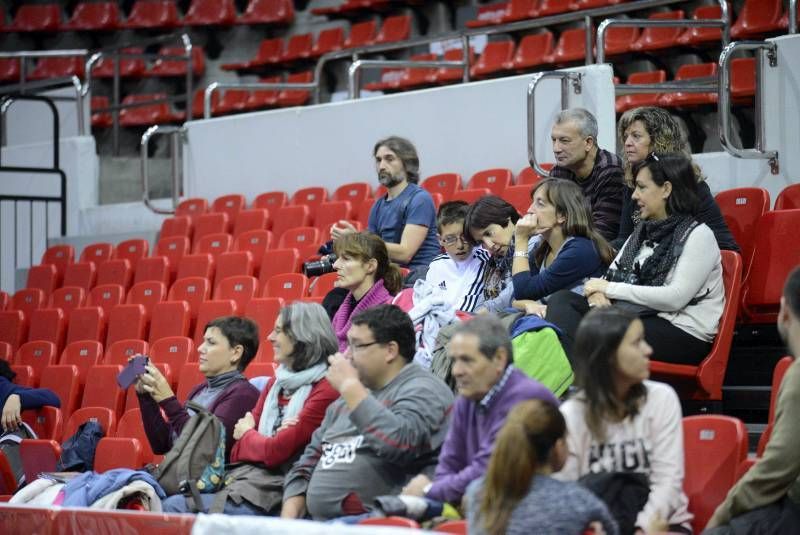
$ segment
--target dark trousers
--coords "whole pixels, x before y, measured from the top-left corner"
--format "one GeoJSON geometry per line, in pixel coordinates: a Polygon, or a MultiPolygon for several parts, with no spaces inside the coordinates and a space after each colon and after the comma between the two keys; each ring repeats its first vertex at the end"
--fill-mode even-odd
{"type": "MultiPolygon", "coordinates": [[[[671,363],[697,365],[709,354],[712,344],[701,340],[676,327],[666,320],[657,316],[640,317],[644,325],[646,342],[653,348],[652,360],[671,363]]],[[[550,296],[547,303],[546,320],[560,328],[562,332],[562,344],[569,359],[574,365],[573,352],[574,338],[581,320],[590,309],[586,298],[568,290],[562,290],[550,296]]]]}

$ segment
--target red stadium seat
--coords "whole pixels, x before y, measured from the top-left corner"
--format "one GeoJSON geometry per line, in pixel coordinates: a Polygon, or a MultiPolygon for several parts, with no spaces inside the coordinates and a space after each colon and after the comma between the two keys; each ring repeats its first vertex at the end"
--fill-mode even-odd
{"type": "Polygon", "coordinates": [[[537,12],[538,17],[553,15],[566,12],[575,9],[575,5],[574,0],[540,0],[537,12]]]}
{"type": "Polygon", "coordinates": [[[199,239],[195,244],[193,251],[194,255],[201,254],[209,254],[216,260],[222,254],[229,251],[232,247],[233,239],[231,235],[226,233],[215,233],[213,234],[208,234],[199,239]]]}
{"type": "Polygon", "coordinates": [[[359,206],[357,215],[357,219],[361,224],[363,228],[367,228],[370,213],[375,201],[374,199],[367,199],[359,206]]]}
{"type": "Polygon", "coordinates": [[[254,272],[253,259],[252,254],[248,251],[232,251],[223,253],[217,258],[216,267],[216,274],[212,286],[216,288],[223,279],[234,276],[252,276],[254,272]]]}
{"type": "Polygon", "coordinates": [[[273,235],[269,230],[250,230],[242,233],[235,239],[234,250],[242,252],[248,252],[252,255],[253,267],[255,273],[260,271],[265,252],[272,247],[273,235]]]}
{"type": "Polygon", "coordinates": [[[749,39],[780,30],[781,28],[781,18],[783,11],[783,2],[780,0],[745,0],[738,14],[736,21],[731,27],[730,35],[733,40],[749,39]]]}
{"type": "Polygon", "coordinates": [[[29,4],[20,5],[16,12],[13,20],[4,30],[14,32],[52,32],[59,29],[61,22],[61,7],[58,3],[40,4],[29,4]]]}
{"type": "Polygon", "coordinates": [[[44,293],[41,289],[35,288],[18,290],[12,297],[9,307],[9,310],[18,310],[24,312],[26,317],[30,317],[31,312],[45,306],[47,301],[44,293]]]}
{"type": "Polygon", "coordinates": [[[273,352],[271,344],[267,341],[267,337],[272,330],[281,308],[285,305],[282,298],[263,297],[250,299],[245,308],[244,316],[249,318],[256,322],[259,328],[259,348],[254,360],[258,362],[271,362],[273,359],[273,352]]]}
{"type": "Polygon", "coordinates": [[[318,207],[321,203],[328,201],[328,191],[323,187],[306,187],[296,191],[292,197],[291,202],[292,205],[305,205],[309,207],[313,215],[318,207]]]}
{"type": "Polygon", "coordinates": [[[263,39],[260,44],[255,56],[250,60],[243,62],[222,64],[221,69],[230,71],[251,69],[279,63],[283,52],[283,38],[271,38],[269,39],[263,39]]]}
{"type": "Polygon", "coordinates": [[[24,439],[20,444],[19,452],[22,463],[26,481],[33,481],[37,478],[39,473],[55,471],[57,461],[61,456],[61,447],[56,441],[44,439],[24,439]]]}
{"type": "Polygon", "coordinates": [[[191,328],[192,314],[190,306],[188,302],[182,300],[180,301],[169,301],[156,304],[153,308],[151,314],[151,322],[149,332],[149,341],[152,345],[157,341],[165,338],[177,336],[188,336],[191,328]]]}
{"type": "Polygon", "coordinates": [[[198,385],[206,381],[206,377],[200,372],[198,363],[196,362],[185,363],[178,380],[178,385],[176,393],[176,397],[181,403],[185,402],[188,397],[188,394],[198,385]]]}
{"type": "Polygon", "coordinates": [[[185,278],[179,278],[170,289],[168,296],[168,301],[186,301],[190,308],[192,318],[196,318],[199,307],[201,303],[210,298],[210,283],[207,278],[197,277],[187,277],[185,278]]]}
{"type": "MultiPolygon", "coordinates": [[[[88,371],[93,366],[101,363],[103,356],[103,345],[99,342],[95,340],[83,340],[70,343],[61,354],[60,365],[71,365],[76,367],[78,371],[78,379],[82,389],[85,384],[88,371]]],[[[66,414],[64,418],[69,418],[66,414]]]]}
{"type": "MultiPolygon", "coordinates": [[[[658,106],[661,93],[644,93],[642,94],[630,94],[621,96],[616,99],[616,112],[620,113],[636,107],[647,106],[658,106]]],[[[666,73],[663,69],[653,71],[631,73],[627,80],[627,84],[650,84],[666,82],[666,73]]]]}
{"type": "Polygon", "coordinates": [[[122,105],[137,105],[120,110],[119,119],[121,125],[131,127],[150,126],[154,124],[174,123],[183,121],[184,115],[173,111],[168,102],[152,102],[168,98],[166,93],[149,93],[145,94],[128,95],[123,98],[122,105]]]}
{"type": "Polygon", "coordinates": [[[188,254],[182,257],[179,263],[176,278],[178,280],[189,277],[202,277],[211,280],[213,277],[215,269],[215,258],[209,253],[203,253],[201,254],[188,254]]]}
{"type": "Polygon", "coordinates": [[[146,341],[137,339],[124,339],[114,342],[108,346],[103,360],[103,364],[118,364],[123,366],[127,365],[129,359],[137,355],[149,355],[149,345],[146,341]]]}
{"type": "MultiPolygon", "coordinates": [[[[146,65],[144,57],[122,57],[117,60],[112,54],[101,58],[93,67],[92,74],[92,78],[113,78],[114,74],[114,65],[119,60],[119,73],[120,77],[129,78],[139,78],[145,75],[146,69],[146,65]]],[[[140,47],[128,47],[120,50],[121,54],[142,55],[145,51],[140,47]]],[[[102,105],[98,107],[107,107],[111,105],[109,99],[104,97],[106,101],[101,101],[102,105]]]]}
{"type": "Polygon", "coordinates": [[[96,265],[112,258],[114,250],[114,248],[112,244],[104,242],[97,242],[86,246],[81,253],[79,261],[82,262],[94,262],[96,265]]]}
{"type": "Polygon", "coordinates": [[[229,222],[230,227],[235,223],[239,213],[245,208],[246,204],[244,196],[240,194],[230,194],[228,195],[220,196],[213,201],[211,208],[211,213],[227,213],[229,222]]]}
{"type": "Polygon", "coordinates": [[[367,20],[369,21],[360,22],[352,25],[348,36],[344,42],[342,48],[346,49],[367,46],[372,44],[376,33],[376,24],[375,20],[367,20]]]}
{"type": "Polygon", "coordinates": [[[269,217],[269,211],[266,209],[256,209],[242,210],[239,214],[234,225],[233,236],[235,240],[242,234],[249,231],[258,230],[266,230],[270,228],[271,224],[269,217]]]}
{"type": "MultiPolygon", "coordinates": [[[[66,364],[47,366],[42,372],[42,376],[39,385],[42,388],[48,389],[55,393],[61,402],[60,411],[64,419],[68,418],[78,407],[83,386],[80,381],[79,371],[77,366],[66,364]]],[[[39,436],[39,438],[53,438],[60,441],[60,437],[39,436]]],[[[57,430],[60,436],[61,429],[57,430]]]]}
{"type": "MultiPolygon", "coordinates": [[[[320,231],[320,235],[318,241],[323,242],[329,237],[331,226],[341,220],[347,220],[352,219],[352,208],[350,202],[346,201],[331,201],[320,204],[317,209],[314,226],[320,231]]],[[[287,236],[288,232],[283,235],[287,236]]]]}
{"type": "Polygon", "coordinates": [[[219,317],[237,315],[237,306],[235,301],[231,299],[223,300],[211,300],[201,303],[199,307],[194,336],[193,340],[198,348],[202,343],[206,325],[211,321],[219,317]]]}
{"type": "Polygon", "coordinates": [[[310,281],[309,288],[309,295],[313,297],[323,297],[335,287],[335,283],[338,278],[338,273],[334,272],[330,272],[314,278],[310,281]]]}
{"type": "MultiPolygon", "coordinates": [[[[631,46],[631,50],[641,52],[666,49],[674,47],[678,44],[678,38],[685,29],[678,26],[672,27],[650,27],[644,28],[639,38],[631,46]]],[[[651,14],[647,19],[654,20],[678,20],[686,18],[683,10],[676,10],[674,11],[660,12],[651,14]]]]}
{"type": "Polygon", "coordinates": [[[744,284],[742,292],[742,314],[748,323],[772,323],[776,320],[784,282],[790,271],[800,263],[800,248],[797,231],[800,226],[800,209],[768,211],[760,220],[755,238],[753,261],[748,278],[744,284]]]}
{"type": "Polygon", "coordinates": [[[292,0],[250,0],[245,12],[237,19],[237,23],[242,24],[266,24],[277,25],[290,24],[294,18],[294,6],[292,0]]]}
{"type": "Polygon", "coordinates": [[[97,445],[93,469],[99,473],[118,468],[139,469],[144,466],[143,448],[139,440],[134,438],[108,437],[103,437],[97,445]]]}
{"type": "Polygon", "coordinates": [[[106,347],[120,340],[129,339],[146,339],[147,317],[147,312],[143,304],[125,304],[112,307],[109,315],[106,342],[106,347]]]}
{"type": "MultiPolygon", "coordinates": [[[[696,27],[694,28],[687,28],[680,36],[677,41],[679,45],[698,45],[711,42],[720,42],[722,39],[722,29],[713,27],[703,28],[696,27]]],[[[698,7],[694,10],[692,20],[713,19],[722,19],[722,8],[718,5],[704,5],[698,7]]]]}
{"type": "Polygon", "coordinates": [[[309,33],[293,34],[288,38],[285,49],[281,57],[281,62],[286,63],[290,63],[294,61],[307,59],[310,57],[313,40],[313,34],[309,33]]]}
{"type": "Polygon", "coordinates": [[[505,2],[497,2],[478,6],[476,18],[466,22],[466,26],[470,28],[474,28],[499,24],[507,9],[511,1],[507,1],[505,2]]]}
{"type": "Polygon", "coordinates": [[[4,360],[10,363],[13,359],[14,353],[11,345],[7,342],[0,342],[0,360],[4,360]]]}
{"type": "Polygon", "coordinates": [[[310,245],[318,244],[322,242],[322,238],[319,228],[308,226],[303,226],[289,229],[282,234],[278,243],[278,248],[301,248],[310,245]]]}
{"type": "MultiPolygon", "coordinates": [[[[150,69],[147,73],[149,76],[168,77],[178,77],[186,76],[187,72],[187,61],[181,57],[186,57],[186,49],[182,46],[165,46],[160,49],[158,53],[159,58],[157,58],[150,69]]],[[[194,45],[191,50],[191,57],[192,71],[194,76],[198,77],[202,76],[205,70],[205,54],[202,47],[194,45]]]]}
{"type": "Polygon", "coordinates": [[[191,26],[224,25],[232,25],[236,19],[236,9],[233,0],[192,0],[183,20],[184,24],[191,26]]]}
{"type": "MultiPolygon", "coordinates": [[[[441,67],[426,79],[428,83],[439,84],[455,83],[463,79],[463,67],[441,67]]],[[[455,49],[446,50],[442,59],[446,61],[462,61],[464,56],[462,48],[453,48],[455,49]]],[[[470,64],[474,64],[474,50],[470,46],[469,53],[469,60],[470,64]]]]}
{"type": "Polygon", "coordinates": [[[39,439],[54,440],[57,442],[61,441],[63,433],[64,421],[65,417],[61,409],[49,406],[44,406],[35,410],[26,410],[22,412],[22,418],[34,431],[39,439]]]}
{"type": "Polygon", "coordinates": [[[549,31],[542,32],[526,36],[522,38],[514,56],[510,61],[506,68],[521,71],[549,63],[549,58],[554,49],[554,35],[549,31]]]}
{"type": "Polygon", "coordinates": [[[26,288],[38,288],[44,292],[46,298],[54,291],[58,284],[58,273],[56,267],[51,264],[38,264],[30,267],[27,275],[26,288]]]}
{"type": "Polygon", "coordinates": [[[499,168],[488,169],[475,173],[470,179],[467,185],[467,189],[484,188],[489,189],[493,195],[501,196],[507,187],[512,184],[513,175],[511,169],[499,168]]]}
{"type": "Polygon", "coordinates": [[[206,199],[194,197],[186,199],[180,202],[175,211],[175,216],[188,216],[192,222],[193,222],[196,217],[208,212],[208,203],[206,199]]]}
{"type": "Polygon", "coordinates": [[[118,285],[125,289],[129,287],[132,280],[133,273],[132,266],[129,260],[125,259],[112,259],[98,264],[96,280],[95,282],[96,286],[111,285],[118,285]]]}
{"type": "Polygon", "coordinates": [[[340,27],[330,28],[320,31],[316,41],[312,48],[311,53],[311,58],[317,58],[326,53],[340,50],[342,48],[344,41],[344,30],[340,27]]]}
{"type": "Polygon", "coordinates": [[[269,262],[264,262],[259,273],[259,281],[263,289],[268,279],[274,275],[286,273],[297,273],[300,269],[300,258],[298,250],[294,248],[288,249],[274,249],[269,251],[269,262]]]}
{"type": "Polygon", "coordinates": [[[640,35],[639,29],[634,27],[611,27],[606,30],[604,52],[606,57],[617,55],[625,54],[631,51],[632,44],[637,41],[640,35]]]}
{"type": "Polygon", "coordinates": [[[346,201],[350,203],[352,210],[349,217],[355,217],[359,206],[362,202],[372,197],[372,189],[369,183],[363,182],[348,183],[338,187],[334,192],[331,198],[332,201],[346,201]]]}
{"type": "Polygon", "coordinates": [[[176,378],[179,377],[184,364],[197,361],[197,352],[194,343],[191,338],[184,336],[172,336],[159,339],[151,346],[149,355],[152,362],[157,363],[162,363],[168,365],[176,378]]]}
{"type": "Polygon", "coordinates": [[[55,364],[57,359],[56,345],[51,342],[35,340],[27,342],[17,350],[15,358],[15,364],[26,366],[30,366],[33,372],[32,378],[35,385],[39,385],[43,370],[48,366],[55,364]]]}
{"type": "MultiPolygon", "coordinates": [[[[281,90],[277,98],[277,105],[280,107],[287,107],[305,105],[310,99],[311,95],[310,90],[304,89],[294,90],[296,89],[286,89],[281,90]]],[[[306,71],[297,73],[289,74],[287,78],[287,83],[308,83],[314,80],[314,71],[306,71]]]]}
{"type": "Polygon", "coordinates": [[[7,310],[0,312],[0,342],[7,342],[11,347],[13,352],[26,340],[28,331],[28,321],[24,312],[17,310],[7,310]]]}
{"type": "Polygon", "coordinates": [[[37,386],[34,382],[34,372],[30,366],[13,364],[11,367],[12,371],[16,374],[14,383],[25,387],[35,388],[37,386]]]}
{"type": "Polygon", "coordinates": [[[64,311],[58,308],[46,308],[33,311],[29,318],[29,329],[28,336],[29,340],[36,340],[52,342],[55,346],[58,353],[64,345],[68,321],[64,311]]]}
{"type": "Polygon", "coordinates": [[[722,257],[723,279],[725,290],[725,303],[719,323],[718,331],[710,352],[698,366],[651,361],[651,371],[654,376],[668,379],[670,383],[683,382],[690,384],[692,399],[722,401],[722,389],[734,331],[742,278],[742,260],[738,253],[724,250],[720,253],[722,257]]]}
{"type": "Polygon", "coordinates": [[[214,291],[214,300],[231,300],[235,301],[237,310],[244,311],[249,300],[256,296],[258,288],[258,281],[255,277],[244,275],[226,277],[219,282],[214,291]]]}
{"type": "Polygon", "coordinates": [[[152,256],[154,257],[142,258],[136,264],[136,268],[134,276],[134,285],[145,282],[159,282],[166,285],[170,283],[170,263],[168,258],[163,256],[152,256]]]}
{"type": "Polygon", "coordinates": [[[491,194],[491,191],[487,188],[475,188],[473,189],[467,189],[459,191],[455,193],[450,197],[449,201],[456,201],[458,200],[467,202],[468,204],[472,204],[480,198],[491,194]]]}
{"type": "Polygon", "coordinates": [[[716,508],[724,499],[736,481],[737,469],[747,456],[748,446],[748,435],[746,427],[739,419],[720,415],[686,416],[683,420],[685,474],[683,484],[684,491],[689,499],[689,509],[694,516],[692,527],[698,533],[702,531],[716,508]]]}
{"type": "Polygon", "coordinates": [[[740,248],[742,253],[744,279],[747,279],[753,259],[754,249],[758,223],[762,216],[769,210],[770,202],[769,192],[762,188],[734,188],[718,193],[715,198],[727,225],[740,248]]]}
{"type": "Polygon", "coordinates": [[[410,37],[411,31],[411,15],[395,15],[386,18],[380,30],[373,40],[373,44],[377,44],[397,42],[406,40],[410,37]]]}
{"type": "Polygon", "coordinates": [[[755,74],[756,65],[755,58],[736,58],[731,60],[730,67],[731,72],[730,85],[731,95],[735,104],[747,104],[751,103],[754,96],[756,87],[755,74]]]}
{"type": "Polygon", "coordinates": [[[473,78],[482,78],[506,70],[506,66],[512,60],[515,48],[513,40],[505,40],[489,42],[475,64],[471,66],[470,73],[473,78]]]}
{"type": "Polygon", "coordinates": [[[88,340],[100,341],[101,342],[105,340],[106,326],[106,315],[101,307],[97,306],[75,308],[71,314],[68,327],[66,343],[68,345],[75,341],[88,340]]]}
{"type": "Polygon", "coordinates": [[[120,17],[119,6],[117,2],[81,2],[75,8],[69,21],[60,26],[62,30],[86,31],[107,30],[115,30],[119,27],[120,17]]]}
{"type": "Polygon", "coordinates": [[[107,317],[113,307],[124,303],[125,295],[125,291],[121,285],[116,284],[98,285],[90,291],[88,299],[87,306],[94,306],[102,308],[107,317]]]}
{"type": "Polygon", "coordinates": [[[87,291],[96,283],[96,266],[94,262],[89,261],[87,262],[80,262],[67,265],[65,269],[62,287],[79,287],[87,291]]]}
{"type": "Polygon", "coordinates": [[[389,526],[419,529],[420,525],[415,521],[407,518],[396,516],[388,516],[390,517],[374,518],[369,518],[363,519],[358,522],[358,525],[365,526],[389,526]]]}
{"type": "Polygon", "coordinates": [[[192,234],[192,227],[191,218],[187,216],[176,216],[163,219],[159,235],[159,241],[166,238],[183,237],[190,238],[192,234]]]}
{"type": "MultiPolygon", "coordinates": [[[[708,93],[692,93],[677,92],[662,95],[659,99],[659,105],[666,107],[687,107],[705,104],[713,104],[717,102],[717,94],[712,92],[708,93]]],[[[717,63],[711,62],[712,63],[694,64],[685,64],[679,67],[674,80],[686,80],[706,78],[715,80],[717,75],[717,63]]]]}
{"type": "Polygon", "coordinates": [[[770,402],[767,425],[760,437],[757,447],[756,453],[758,457],[761,457],[769,441],[774,424],[776,405],[778,396],[783,379],[788,369],[794,362],[794,358],[790,356],[785,356],[776,363],[773,373],[770,397],[770,402]]]}
{"type": "Polygon", "coordinates": [[[454,193],[462,188],[461,183],[461,178],[460,174],[454,173],[443,173],[427,177],[420,186],[430,193],[438,193],[442,194],[444,200],[448,202],[454,193]]]}
{"type": "Polygon", "coordinates": [[[127,410],[119,420],[116,431],[116,437],[137,439],[141,445],[142,461],[143,464],[159,462],[164,456],[154,454],[151,447],[144,428],[140,411],[137,408],[132,410],[127,410]]]}
{"type": "Polygon", "coordinates": [[[561,33],[552,53],[548,58],[548,63],[559,64],[565,64],[584,60],[586,55],[586,32],[585,28],[566,29],[561,33]]]}
{"type": "Polygon", "coordinates": [[[136,266],[138,261],[143,258],[147,257],[149,250],[149,245],[146,239],[130,239],[119,243],[115,248],[113,258],[116,259],[126,259],[130,262],[131,266],[136,266]]]}
{"type": "Polygon", "coordinates": [[[794,209],[800,209],[800,184],[793,184],[788,186],[787,186],[781,191],[776,199],[774,208],[775,210],[794,209]]]}
{"type": "Polygon", "coordinates": [[[63,277],[66,266],[74,262],[75,251],[71,245],[55,245],[47,248],[43,254],[41,260],[41,264],[51,264],[56,267],[58,274],[59,282],[63,277]]]}
{"type": "MultiPolygon", "coordinates": [[[[265,377],[274,378],[276,371],[276,363],[272,362],[251,362],[243,372],[248,379],[252,379],[258,377],[265,377]]],[[[263,344],[269,344],[268,342],[262,341],[263,344]]]]}
{"type": "Polygon", "coordinates": [[[306,205],[293,205],[289,206],[283,206],[275,211],[273,217],[273,234],[275,238],[279,240],[284,232],[295,227],[307,227],[311,225],[311,215],[310,208],[306,205]]]}
{"type": "MultiPolygon", "coordinates": [[[[382,90],[402,90],[415,87],[429,85],[436,75],[437,68],[421,68],[423,67],[412,68],[408,67],[401,70],[402,75],[398,77],[390,77],[383,85],[382,90]]],[[[436,54],[415,54],[410,57],[410,61],[432,61],[437,59],[436,54]]],[[[369,84],[365,87],[369,88],[369,84]]]]}
{"type": "Polygon", "coordinates": [[[196,247],[199,240],[205,236],[211,234],[227,233],[233,228],[229,217],[226,213],[220,212],[212,213],[200,214],[194,218],[194,231],[193,246],[196,247]]]}
{"type": "Polygon", "coordinates": [[[272,191],[259,194],[255,199],[253,203],[254,208],[267,208],[274,217],[275,214],[275,209],[288,205],[289,203],[288,195],[283,191],[272,191]]]}
{"type": "Polygon", "coordinates": [[[64,430],[63,438],[67,439],[75,434],[80,426],[84,422],[92,420],[97,422],[105,432],[106,436],[113,436],[116,430],[117,416],[115,412],[109,408],[97,406],[91,406],[87,407],[83,407],[75,411],[67,420],[64,430]]]}
{"type": "Polygon", "coordinates": [[[308,280],[303,274],[295,273],[285,273],[272,276],[265,284],[262,291],[262,297],[279,297],[283,299],[288,303],[306,296],[308,289],[308,280]]]}
{"type": "Polygon", "coordinates": [[[11,299],[8,293],[3,291],[0,291],[0,311],[5,310],[10,302],[11,299]]]}
{"type": "MultiPolygon", "coordinates": [[[[116,379],[124,367],[120,365],[104,365],[100,364],[93,367],[89,370],[82,400],[81,408],[105,408],[111,410],[116,417],[122,414],[124,407],[124,393],[117,384],[116,379]]],[[[71,437],[67,430],[64,436],[71,437]]],[[[81,411],[73,412],[73,417],[81,411]]]]}
{"type": "Polygon", "coordinates": [[[6,82],[15,82],[19,80],[20,74],[20,64],[19,59],[13,58],[2,58],[0,61],[0,80],[6,82]]]}
{"type": "Polygon", "coordinates": [[[432,531],[439,533],[448,533],[456,535],[468,535],[467,525],[467,521],[463,520],[451,520],[442,523],[435,527],[432,531]]]}
{"type": "MultiPolygon", "coordinates": [[[[254,110],[274,107],[277,106],[278,98],[280,91],[267,89],[265,90],[253,90],[250,94],[245,105],[246,110],[254,110]]],[[[282,82],[282,75],[275,75],[277,76],[262,77],[258,79],[258,83],[278,83],[282,82]]],[[[253,207],[260,207],[255,202],[253,207]]]]}
{"type": "Polygon", "coordinates": [[[124,26],[129,28],[146,29],[165,29],[178,27],[180,23],[177,6],[174,0],[137,0],[132,7],[124,26]]]}

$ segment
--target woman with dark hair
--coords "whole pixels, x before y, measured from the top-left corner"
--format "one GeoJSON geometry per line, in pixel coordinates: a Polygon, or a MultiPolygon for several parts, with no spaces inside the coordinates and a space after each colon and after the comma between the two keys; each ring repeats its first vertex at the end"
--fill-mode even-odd
{"type": "Polygon", "coordinates": [[[548,178],[538,183],[531,192],[532,203],[527,214],[517,221],[514,232],[514,243],[528,243],[532,237],[537,237],[531,256],[527,251],[515,251],[512,267],[515,307],[524,309],[530,314],[544,316],[546,298],[555,291],[566,289],[581,293],[583,282],[589,277],[602,275],[613,258],[614,252],[606,241],[594,228],[589,207],[580,187],[574,182],[562,179],[548,178]]]}
{"type": "Polygon", "coordinates": [[[335,286],[349,290],[332,321],[333,329],[338,340],[339,352],[347,349],[347,332],[351,325],[352,317],[362,311],[377,305],[389,303],[402,287],[402,275],[398,266],[390,262],[386,244],[377,236],[367,232],[344,234],[333,243],[337,259],[333,264],[338,276],[335,286]]]}
{"type": "MultiPolygon", "coordinates": [[[[328,357],[337,351],[338,344],[325,310],[317,303],[296,302],[281,309],[268,340],[273,346],[275,361],[278,365],[275,378],[262,392],[252,413],[248,412],[237,422],[232,435],[236,442],[230,456],[231,463],[242,463],[264,471],[266,477],[272,475],[283,476],[294,461],[298,458],[320,424],[329,405],[340,396],[327,381],[328,357]]],[[[234,492],[242,500],[226,498],[224,514],[268,514],[276,505],[280,505],[280,495],[271,494],[254,485],[238,482],[234,492]]],[[[186,499],[182,496],[173,496],[162,502],[165,512],[186,512],[190,510],[186,499]]],[[[218,497],[214,494],[201,495],[206,510],[218,497]]],[[[229,487],[225,492],[229,496],[233,490],[229,487]]]]}
{"type": "MultiPolygon", "coordinates": [[[[480,198],[469,208],[464,222],[465,238],[473,245],[482,245],[491,255],[486,267],[484,281],[484,303],[476,311],[498,312],[512,305],[513,287],[511,280],[511,266],[515,250],[515,226],[520,217],[516,209],[510,204],[498,196],[489,195],[480,198]]],[[[527,250],[527,243],[524,248],[527,250]]]]}
{"type": "Polygon", "coordinates": [[[518,403],[507,415],[505,423],[498,434],[485,476],[472,483],[466,493],[469,533],[475,535],[530,534],[533,526],[538,533],[582,534],[595,527],[595,533],[617,534],[617,526],[604,503],[587,489],[575,483],[558,481],[550,475],[562,469],[567,458],[565,419],[555,405],[539,400],[529,400],[518,403]]]}
{"type": "Polygon", "coordinates": [[[633,521],[637,533],[664,532],[691,533],[690,523],[692,516],[688,511],[688,500],[683,491],[684,461],[681,406],[675,391],[667,384],[649,381],[649,361],[653,350],[645,339],[645,326],[639,318],[614,306],[591,311],[581,322],[575,341],[576,381],[580,390],[560,407],[567,424],[567,446],[569,456],[562,470],[555,477],[564,480],[576,480],[588,474],[627,472],[641,474],[649,487],[646,499],[633,521]]]}
{"type": "Polygon", "coordinates": [[[22,423],[21,411],[31,409],[37,409],[44,406],[60,407],[60,400],[51,390],[44,388],[31,388],[15,384],[13,381],[17,374],[12,369],[7,361],[0,359],[0,407],[2,407],[2,416],[0,422],[2,426],[2,432],[8,432],[16,430],[22,423]]]}
{"type": "Polygon", "coordinates": [[[707,225],[696,222],[695,215],[698,203],[697,184],[690,160],[681,154],[653,154],[635,167],[636,186],[632,197],[639,207],[641,220],[611,265],[604,278],[592,278],[584,284],[585,299],[560,292],[548,302],[547,319],[562,329],[564,349],[576,364],[572,343],[580,320],[590,307],[604,307],[614,303],[640,316],[646,328],[654,360],[697,365],[708,353],[716,335],[724,303],[721,257],[714,234],[707,225]]]}
{"type": "MultiPolygon", "coordinates": [[[[228,459],[234,441],[233,434],[235,423],[255,405],[260,392],[251,385],[242,373],[255,356],[258,349],[258,328],[254,322],[246,318],[231,316],[214,319],[206,325],[202,344],[198,348],[199,371],[207,378],[190,392],[187,399],[198,403],[220,419],[226,430],[226,440],[225,455],[228,459]]],[[[154,454],[166,454],[194,412],[179,402],[166,379],[153,364],[147,364],[145,373],[139,377],[135,385],[145,431],[154,454]]]]}
{"type": "MultiPolygon", "coordinates": [[[[618,124],[618,145],[623,151],[621,155],[624,165],[625,176],[628,192],[624,199],[618,236],[611,244],[618,250],[629,236],[640,219],[639,209],[630,197],[634,186],[633,168],[653,153],[681,153],[691,160],[691,153],[684,135],[679,125],[668,111],[657,107],[640,107],[626,111],[621,117],[618,124]]],[[[720,249],[739,251],[739,247],[729,229],[699,167],[694,162],[692,165],[697,183],[698,207],[696,217],[697,221],[706,224],[714,233],[720,249]]]]}

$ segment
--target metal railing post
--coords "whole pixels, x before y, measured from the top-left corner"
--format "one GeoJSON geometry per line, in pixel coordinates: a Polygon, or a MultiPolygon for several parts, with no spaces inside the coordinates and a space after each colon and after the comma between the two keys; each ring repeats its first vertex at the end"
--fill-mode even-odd
{"type": "Polygon", "coordinates": [[[142,136],[140,142],[141,178],[142,190],[142,198],[145,205],[153,212],[159,214],[173,214],[179,202],[181,187],[181,163],[179,159],[182,154],[180,135],[184,132],[183,127],[174,126],[154,125],[147,129],[142,136]],[[173,210],[167,210],[156,207],[150,199],[149,182],[149,159],[148,152],[150,139],[156,135],[171,135],[170,143],[172,160],[171,164],[172,180],[172,194],[173,210]]]}
{"type": "Polygon", "coordinates": [[[585,37],[585,65],[591,65],[593,62],[593,47],[592,24],[592,20],[591,16],[584,16],[584,24],[586,32],[585,37]]]}
{"type": "Polygon", "coordinates": [[[789,0],[789,26],[788,30],[791,35],[797,33],[797,0],[789,0]]]}

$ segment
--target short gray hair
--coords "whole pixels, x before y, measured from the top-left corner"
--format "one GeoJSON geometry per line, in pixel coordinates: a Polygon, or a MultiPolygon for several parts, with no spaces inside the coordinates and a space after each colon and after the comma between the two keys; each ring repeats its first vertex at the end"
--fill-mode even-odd
{"type": "Polygon", "coordinates": [[[338,342],[333,330],[330,319],[322,306],[317,303],[295,302],[281,309],[279,316],[284,333],[294,342],[294,349],[291,356],[292,360],[292,371],[301,371],[320,363],[327,363],[327,358],[338,351],[338,342]]]}
{"type": "Polygon", "coordinates": [[[592,137],[596,142],[598,134],[598,127],[596,117],[590,112],[583,108],[572,108],[563,110],[556,115],[555,124],[561,124],[570,121],[574,121],[583,137],[592,137]]]}
{"type": "Polygon", "coordinates": [[[472,335],[477,337],[479,346],[479,351],[490,360],[501,346],[507,349],[508,359],[507,365],[513,363],[513,349],[510,335],[508,331],[501,321],[496,316],[490,315],[479,315],[468,321],[461,323],[455,328],[452,336],[454,337],[459,334],[464,335],[472,335]]]}
{"type": "Polygon", "coordinates": [[[408,182],[415,184],[419,182],[419,160],[417,152],[413,144],[407,139],[397,136],[392,136],[379,140],[375,145],[373,151],[373,157],[381,146],[386,147],[393,152],[402,161],[408,182]]]}

